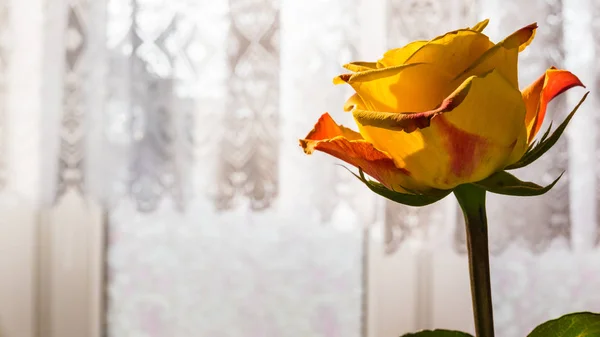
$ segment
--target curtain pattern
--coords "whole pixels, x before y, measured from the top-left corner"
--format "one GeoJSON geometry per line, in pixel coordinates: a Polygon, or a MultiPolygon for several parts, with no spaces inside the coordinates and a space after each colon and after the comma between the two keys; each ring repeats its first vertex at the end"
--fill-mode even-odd
{"type": "MultiPolygon", "coordinates": [[[[351,89],[330,84],[331,78],[342,71],[339,65],[371,53],[363,47],[367,25],[385,21],[386,47],[393,48],[415,39],[426,39],[487,17],[493,19],[487,29],[495,41],[533,20],[541,24],[537,40],[521,57],[520,86],[533,82],[549,65],[566,66],[580,76],[594,95],[573,121],[568,135],[533,167],[518,171],[518,176],[546,184],[567,168],[567,173],[549,195],[530,199],[489,198],[493,285],[498,335],[523,336],[536,324],[570,310],[599,310],[597,265],[600,234],[597,170],[593,171],[600,147],[596,131],[600,126],[594,111],[598,101],[600,38],[599,1],[540,0],[528,2],[493,0],[378,0],[386,9],[384,17],[363,18],[364,0],[308,0],[110,0],[16,1],[0,0],[0,186],[4,201],[54,205],[70,190],[101,202],[108,212],[108,296],[107,323],[109,336],[366,336],[366,315],[388,315],[367,312],[366,244],[381,231],[385,236],[381,247],[391,258],[401,246],[412,243],[425,254],[416,254],[420,267],[417,293],[434,294],[430,279],[436,244],[450,244],[464,253],[464,228],[453,200],[420,209],[398,206],[375,197],[332,159],[320,154],[308,159],[297,146],[297,139],[309,131],[320,114],[329,110],[342,124],[353,125],[352,117],[339,111],[351,89]],[[43,29],[27,31],[20,18],[38,22],[43,15],[43,29]],[[26,11],[30,4],[37,4],[39,11],[26,11]]],[[[578,98],[579,92],[553,104],[554,119],[560,121],[578,98]]],[[[420,315],[418,326],[434,324],[420,315]]],[[[428,305],[443,306],[433,296],[428,305]]]]}
{"type": "Polygon", "coordinates": [[[89,66],[85,59],[87,52],[88,39],[87,28],[84,23],[90,14],[85,1],[71,0],[67,3],[66,24],[64,35],[64,72],[62,76],[63,96],[59,131],[60,143],[58,159],[58,169],[56,193],[56,199],[60,198],[69,188],[74,188],[83,193],[85,175],[83,170],[85,149],[85,130],[84,126],[85,110],[85,91],[87,87],[85,83],[87,67],[89,66]]]}
{"type": "Polygon", "coordinates": [[[228,56],[231,75],[229,82],[229,101],[225,114],[224,121],[228,126],[221,140],[220,149],[218,207],[222,209],[232,208],[233,199],[239,195],[250,198],[252,209],[259,210],[269,207],[277,196],[278,182],[278,164],[277,155],[279,144],[277,137],[279,110],[279,50],[280,18],[278,1],[263,1],[231,0],[229,3],[231,24],[228,39],[228,56]]]}
{"type": "Polygon", "coordinates": [[[122,175],[130,191],[109,193],[110,203],[108,331],[113,336],[144,334],[151,336],[229,336],[255,335],[276,336],[359,336],[361,331],[362,265],[362,230],[357,219],[365,205],[355,198],[356,181],[331,179],[342,171],[329,158],[325,173],[317,171],[321,163],[307,160],[297,147],[297,137],[311,128],[312,119],[304,116],[311,112],[315,120],[325,103],[333,108],[341,105],[345,95],[326,86],[316,87],[314,83],[329,83],[341,61],[350,61],[352,53],[347,37],[355,8],[341,1],[327,4],[330,10],[344,10],[336,21],[323,12],[323,6],[284,2],[287,12],[280,12],[281,1],[177,1],[136,1],[128,5],[116,0],[108,2],[108,51],[115,54],[124,49],[115,43],[117,30],[135,42],[119,68],[110,63],[108,83],[112,83],[111,123],[105,123],[113,147],[123,144],[122,175]],[[298,17],[315,17],[314,32],[292,22],[298,17]],[[157,82],[155,91],[120,101],[115,98],[150,88],[157,82]],[[291,44],[278,38],[287,23],[287,37],[294,37],[291,44]],[[192,64],[196,69],[178,68],[178,58],[192,64]],[[328,32],[328,40],[310,40],[318,32],[328,32]],[[335,187],[327,191],[318,188],[317,180],[335,187]],[[174,139],[190,134],[189,141],[182,146],[174,139]],[[282,76],[283,68],[302,70],[282,76]],[[194,44],[196,59],[185,43],[194,44]],[[130,76],[124,89],[122,75],[130,76]],[[131,126],[123,126],[120,121],[131,121],[131,126]],[[181,151],[190,148],[191,155],[181,151]],[[175,197],[175,191],[185,198],[175,197]]]}
{"type": "Polygon", "coordinates": [[[107,17],[108,27],[107,48],[110,62],[108,67],[110,88],[109,95],[109,126],[106,131],[111,146],[120,152],[121,166],[115,174],[121,182],[121,192],[114,191],[112,195],[129,195],[135,201],[136,207],[141,213],[155,210],[166,199],[171,199],[179,210],[184,209],[190,189],[190,165],[193,160],[193,128],[195,121],[195,86],[203,70],[205,53],[196,23],[190,19],[199,9],[191,4],[183,3],[173,7],[162,1],[110,1],[107,17]],[[186,11],[188,15],[182,15],[180,11],[186,11]]]}

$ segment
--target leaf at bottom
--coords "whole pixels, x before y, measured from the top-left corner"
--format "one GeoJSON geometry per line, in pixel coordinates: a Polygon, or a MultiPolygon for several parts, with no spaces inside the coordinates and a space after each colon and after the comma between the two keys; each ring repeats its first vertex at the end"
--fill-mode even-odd
{"type": "Polygon", "coordinates": [[[462,332],[458,331],[446,330],[437,329],[435,330],[426,330],[414,333],[411,333],[400,336],[402,337],[473,337],[473,336],[467,333],[462,332]]]}
{"type": "Polygon", "coordinates": [[[527,337],[596,337],[600,336],[600,314],[596,314],[587,312],[568,314],[556,319],[544,323],[535,328],[527,337]]]}

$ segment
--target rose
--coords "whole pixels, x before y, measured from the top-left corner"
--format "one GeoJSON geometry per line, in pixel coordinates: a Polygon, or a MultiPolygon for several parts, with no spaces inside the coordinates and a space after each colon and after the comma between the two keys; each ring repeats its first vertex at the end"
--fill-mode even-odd
{"type": "MultiPolygon", "coordinates": [[[[379,62],[354,62],[344,66],[353,73],[337,76],[333,83],[349,83],[356,92],[345,105],[343,109],[352,113],[360,132],[356,132],[335,123],[327,113],[321,116],[314,129],[299,143],[307,154],[319,150],[339,158],[359,168],[359,178],[373,191],[394,201],[413,206],[422,206],[438,201],[453,191],[465,218],[466,234],[476,336],[494,337],[494,332],[485,201],[487,192],[525,196],[539,195],[548,191],[561,177],[546,187],[522,181],[505,171],[525,166],[536,160],[554,145],[589,92],[585,94],[578,105],[552,133],[550,128],[541,137],[535,139],[545,118],[547,105],[554,97],[575,86],[583,86],[577,77],[569,72],[551,67],[537,80],[523,91],[519,91],[517,68],[518,55],[533,39],[537,25],[533,24],[520,29],[496,45],[481,33],[487,24],[486,20],[471,28],[454,31],[428,41],[416,41],[401,48],[388,51],[379,62]],[[363,171],[378,180],[381,184],[365,179],[363,171]]],[[[600,314],[578,313],[545,323],[530,335],[547,335],[551,331],[567,336],[590,330],[600,322],[600,314]],[[565,326],[573,327],[577,319],[577,327],[566,332],[565,326]]],[[[437,330],[405,335],[410,336],[471,336],[465,333],[437,330]]]]}
{"type": "MultiPolygon", "coordinates": [[[[354,62],[343,66],[352,72],[335,77],[334,83],[349,83],[356,92],[345,104],[344,110],[352,113],[360,132],[356,132],[335,123],[328,113],[323,114],[311,132],[299,143],[308,155],[317,150],[325,152],[355,166],[380,182],[388,189],[405,194],[425,194],[440,190],[449,191],[461,184],[479,182],[505,169],[524,165],[536,159],[547,149],[531,154],[532,145],[544,119],[548,102],[569,88],[583,85],[576,76],[565,70],[550,68],[537,80],[521,92],[518,85],[517,67],[518,55],[533,39],[538,25],[531,24],[515,32],[499,43],[494,45],[482,31],[488,23],[488,19],[471,28],[453,31],[428,41],[415,41],[401,48],[390,50],[377,62],[354,62]]],[[[550,147],[554,142],[538,142],[539,146],[550,147]]]]}

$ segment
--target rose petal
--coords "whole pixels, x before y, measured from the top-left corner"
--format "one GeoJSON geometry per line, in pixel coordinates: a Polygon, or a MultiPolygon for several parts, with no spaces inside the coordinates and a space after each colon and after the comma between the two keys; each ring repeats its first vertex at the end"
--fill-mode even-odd
{"type": "Polygon", "coordinates": [[[524,124],[519,133],[517,140],[509,158],[508,158],[506,166],[513,164],[520,160],[527,150],[528,146],[527,137],[527,130],[524,124]]]}
{"type": "Polygon", "coordinates": [[[442,102],[438,108],[423,112],[411,112],[399,113],[372,111],[361,109],[353,109],[353,116],[357,122],[364,126],[382,127],[389,130],[402,131],[409,133],[418,129],[422,129],[430,126],[430,122],[436,116],[451,111],[463,102],[469,91],[471,82],[467,82],[464,87],[459,88],[442,102]]]}
{"type": "Polygon", "coordinates": [[[382,68],[404,64],[413,54],[423,46],[429,42],[427,41],[415,41],[408,44],[403,47],[389,50],[385,53],[382,59],[378,60],[377,65],[378,68],[382,68]]]}
{"type": "Polygon", "coordinates": [[[355,72],[359,72],[371,70],[377,68],[377,63],[373,62],[367,62],[360,61],[356,62],[352,62],[344,65],[343,67],[351,71],[355,72]]]}
{"type": "Polygon", "coordinates": [[[481,33],[487,26],[489,22],[489,19],[484,19],[486,20],[481,21],[471,28],[470,29],[477,32],[481,33]]]}
{"type": "Polygon", "coordinates": [[[341,75],[334,79],[334,83],[346,83],[350,84],[365,104],[366,108],[370,110],[395,112],[412,111],[426,111],[434,108],[455,89],[448,86],[452,77],[440,71],[436,65],[430,64],[414,63],[407,65],[403,65],[350,74],[341,75]]]}
{"type": "Polygon", "coordinates": [[[465,69],[494,45],[487,36],[479,32],[469,29],[462,29],[447,33],[432,40],[413,53],[405,62],[405,64],[418,63],[431,63],[436,65],[440,70],[453,76],[455,76],[465,69]]]}
{"type": "Polygon", "coordinates": [[[417,185],[410,177],[410,172],[402,168],[398,168],[395,164],[393,159],[386,153],[378,150],[370,143],[361,138],[360,134],[335,123],[329,114],[325,113],[321,117],[313,129],[305,138],[300,140],[300,145],[304,149],[305,153],[310,154],[317,150],[327,153],[363,170],[367,174],[380,182],[388,188],[399,192],[408,193],[403,187],[409,188],[411,190],[423,190],[423,186],[417,185]]]}
{"type": "MultiPolygon", "coordinates": [[[[435,44],[442,44],[447,43],[447,40],[454,38],[464,38],[462,31],[470,31],[478,33],[481,33],[490,21],[487,19],[480,22],[471,28],[457,30],[436,38],[431,41],[427,41],[421,40],[412,42],[400,48],[391,49],[385,53],[382,59],[377,62],[377,67],[381,68],[404,64],[407,60],[411,58],[415,52],[419,51],[422,47],[430,43],[435,44]],[[446,35],[450,36],[451,38],[446,37],[446,35]]],[[[415,59],[411,62],[423,62],[415,59]]],[[[429,52],[427,49],[425,52],[429,52]]]]}
{"type": "Polygon", "coordinates": [[[585,87],[579,79],[573,74],[565,70],[561,70],[551,67],[539,78],[529,86],[523,90],[522,95],[526,105],[527,111],[525,122],[527,129],[527,142],[531,143],[536,135],[539,131],[543,123],[546,113],[546,109],[549,102],[554,98],[572,87],[579,86],[585,87]]]}
{"type": "Polygon", "coordinates": [[[498,70],[515,88],[518,88],[518,74],[517,69],[518,53],[531,43],[535,35],[538,24],[534,23],[520,29],[509,36],[488,50],[466,67],[454,79],[455,83],[461,83],[467,78],[474,75],[478,76],[494,69],[498,70]]]}
{"type": "Polygon", "coordinates": [[[478,181],[485,178],[505,165],[522,128],[525,115],[525,108],[520,92],[512,87],[497,70],[480,77],[471,77],[453,93],[450,97],[462,97],[457,105],[445,110],[443,114],[436,114],[431,120],[430,126],[410,133],[398,132],[398,120],[384,116],[377,116],[377,112],[373,112],[369,119],[357,112],[358,118],[355,117],[361,133],[365,139],[394,158],[397,165],[408,169],[415,180],[432,188],[449,189],[463,183],[478,181]]]}
{"type": "Polygon", "coordinates": [[[351,111],[354,109],[365,109],[365,104],[363,100],[355,93],[346,101],[344,105],[343,110],[347,112],[351,111]]]}

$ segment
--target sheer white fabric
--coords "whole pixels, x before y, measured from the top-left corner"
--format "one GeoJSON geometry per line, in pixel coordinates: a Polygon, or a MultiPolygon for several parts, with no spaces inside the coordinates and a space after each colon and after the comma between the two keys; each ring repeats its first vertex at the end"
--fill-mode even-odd
{"type": "MultiPolygon", "coordinates": [[[[99,202],[107,209],[108,236],[108,336],[196,337],[201,336],[375,336],[367,328],[367,318],[382,317],[393,321],[394,310],[415,311],[414,324],[385,332],[388,337],[416,327],[434,327],[441,317],[470,311],[468,299],[461,308],[447,306],[438,286],[445,248],[464,253],[464,229],[453,199],[422,209],[402,207],[377,198],[332,159],[319,153],[307,158],[296,143],[326,110],[340,122],[352,126],[351,116],[340,111],[350,88],[330,84],[346,61],[374,59],[385,50],[416,39],[428,39],[452,29],[469,26],[484,18],[492,19],[486,31],[496,41],[524,25],[537,20],[540,27],[536,40],[521,57],[520,83],[523,88],[551,65],[567,68],[577,74],[593,93],[570,125],[566,137],[534,166],[517,172],[519,176],[545,185],[564,170],[568,172],[550,194],[535,199],[489,196],[490,237],[493,253],[492,274],[498,336],[523,336],[540,322],[574,310],[600,311],[600,283],[597,161],[600,141],[597,118],[600,42],[600,2],[589,0],[451,0],[110,0],[0,1],[0,213],[19,203],[52,208],[68,189],[99,202]],[[367,289],[386,273],[368,273],[374,245],[385,252],[386,259],[410,258],[415,266],[413,289],[421,306],[373,307],[367,289]],[[399,254],[402,249],[415,250],[416,254],[399,254]]],[[[553,117],[560,121],[584,92],[577,89],[552,105],[553,117]]],[[[450,274],[445,284],[459,278],[450,274]]]]}

